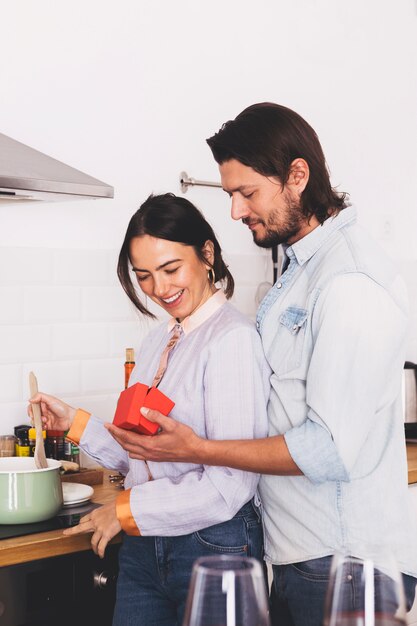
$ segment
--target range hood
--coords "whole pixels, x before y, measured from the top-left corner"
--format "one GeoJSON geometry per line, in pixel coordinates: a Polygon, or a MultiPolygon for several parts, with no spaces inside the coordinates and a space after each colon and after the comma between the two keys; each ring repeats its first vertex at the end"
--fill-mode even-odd
{"type": "Polygon", "coordinates": [[[0,133],[0,200],[6,201],[21,200],[32,200],[55,201],[96,198],[114,198],[114,190],[111,186],[38,151],[5,135],[0,133]]]}

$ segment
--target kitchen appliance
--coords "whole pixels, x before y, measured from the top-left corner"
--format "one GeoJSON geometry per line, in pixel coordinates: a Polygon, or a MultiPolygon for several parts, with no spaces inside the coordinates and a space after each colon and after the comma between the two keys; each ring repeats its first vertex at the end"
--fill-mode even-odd
{"type": "Polygon", "coordinates": [[[47,459],[47,467],[43,469],[36,468],[34,457],[1,457],[0,462],[0,524],[21,524],[42,521],[55,516],[63,505],[63,496],[60,475],[61,462],[53,459],[47,459]]]}
{"type": "Polygon", "coordinates": [[[55,201],[96,198],[114,198],[114,190],[111,186],[22,143],[0,133],[0,199],[9,201],[16,200],[32,200],[55,201]]]}
{"type": "Polygon", "coordinates": [[[413,439],[417,440],[417,364],[407,361],[406,361],[404,366],[403,375],[403,405],[405,429],[406,439],[413,439]]]}
{"type": "MultiPolygon", "coordinates": [[[[90,550],[0,568],[0,626],[7,626],[78,626],[91,626],[96,623],[102,626],[111,626],[115,599],[116,582],[118,571],[118,544],[107,545],[104,559],[101,559],[90,550]]],[[[5,526],[0,524],[0,539],[43,532],[73,526],[79,523],[81,517],[100,505],[89,502],[82,505],[62,508],[55,517],[38,523],[5,526]]]]}

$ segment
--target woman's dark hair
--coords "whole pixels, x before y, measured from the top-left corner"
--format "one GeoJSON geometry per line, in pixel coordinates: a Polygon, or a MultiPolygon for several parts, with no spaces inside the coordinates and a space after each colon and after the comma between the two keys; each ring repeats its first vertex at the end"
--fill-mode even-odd
{"type": "Polygon", "coordinates": [[[310,171],[309,181],[301,197],[301,207],[305,216],[309,218],[314,215],[322,223],[332,214],[347,207],[347,193],[339,193],[331,186],[329,174],[324,155],[317,135],[313,129],[300,115],[288,108],[274,103],[258,103],[247,108],[234,119],[225,123],[218,132],[207,140],[216,161],[221,164],[234,158],[243,164],[250,167],[262,175],[278,177],[282,185],[287,182],[290,174],[291,163],[298,158],[303,158],[308,164],[310,171]]]}
{"type": "Polygon", "coordinates": [[[234,286],[234,280],[223,259],[220,246],[212,228],[198,209],[188,200],[170,193],[159,195],[150,195],[130,220],[119,255],[117,270],[117,274],[124,290],[136,308],[143,314],[153,318],[155,317],[142,303],[137,294],[131,279],[130,243],[133,238],[145,235],[180,243],[193,247],[198,258],[210,266],[214,276],[214,282],[224,281],[225,285],[224,291],[227,298],[233,296],[234,286]],[[203,247],[209,239],[214,245],[214,260],[212,266],[204,256],[203,247]]]}

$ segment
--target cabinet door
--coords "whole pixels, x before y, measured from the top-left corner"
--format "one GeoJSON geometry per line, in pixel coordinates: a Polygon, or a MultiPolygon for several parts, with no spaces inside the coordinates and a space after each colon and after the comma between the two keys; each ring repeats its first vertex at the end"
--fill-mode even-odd
{"type": "Polygon", "coordinates": [[[117,558],[119,545],[107,546],[105,559],[99,559],[92,551],[88,551],[11,566],[0,568],[0,626],[89,626],[96,624],[103,626],[111,626],[114,607],[118,565],[117,558]]]}
{"type": "Polygon", "coordinates": [[[119,546],[107,546],[105,558],[100,560],[92,551],[79,553],[74,557],[74,572],[73,601],[77,609],[77,619],[74,623],[78,626],[90,626],[95,623],[101,626],[111,626],[115,601],[118,566],[118,554],[119,546]]]}

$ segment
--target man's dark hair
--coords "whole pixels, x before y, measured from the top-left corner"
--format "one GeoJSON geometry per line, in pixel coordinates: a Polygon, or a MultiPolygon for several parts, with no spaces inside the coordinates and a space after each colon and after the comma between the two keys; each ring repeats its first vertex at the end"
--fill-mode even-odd
{"type": "Polygon", "coordinates": [[[290,174],[291,163],[298,158],[303,158],[308,164],[310,171],[309,181],[301,197],[301,208],[307,219],[314,215],[321,224],[331,215],[347,207],[347,193],[337,193],[330,183],[329,173],[319,140],[314,130],[300,115],[288,108],[274,103],[259,103],[248,107],[233,120],[226,122],[219,131],[207,140],[216,161],[220,164],[235,159],[265,176],[277,177],[283,185],[287,182],[290,174]]]}
{"type": "Polygon", "coordinates": [[[180,243],[193,247],[198,259],[210,265],[204,255],[203,248],[207,240],[212,241],[214,248],[214,259],[211,268],[213,275],[213,282],[224,281],[225,285],[225,294],[228,299],[233,295],[234,287],[234,280],[223,259],[220,245],[211,226],[206,220],[201,212],[189,201],[172,193],[157,195],[150,195],[147,199],[130,219],[124,240],[119,255],[117,270],[117,274],[124,290],[136,308],[143,314],[153,318],[155,317],[143,304],[137,294],[131,279],[130,262],[130,243],[133,238],[145,235],[180,243]]]}

